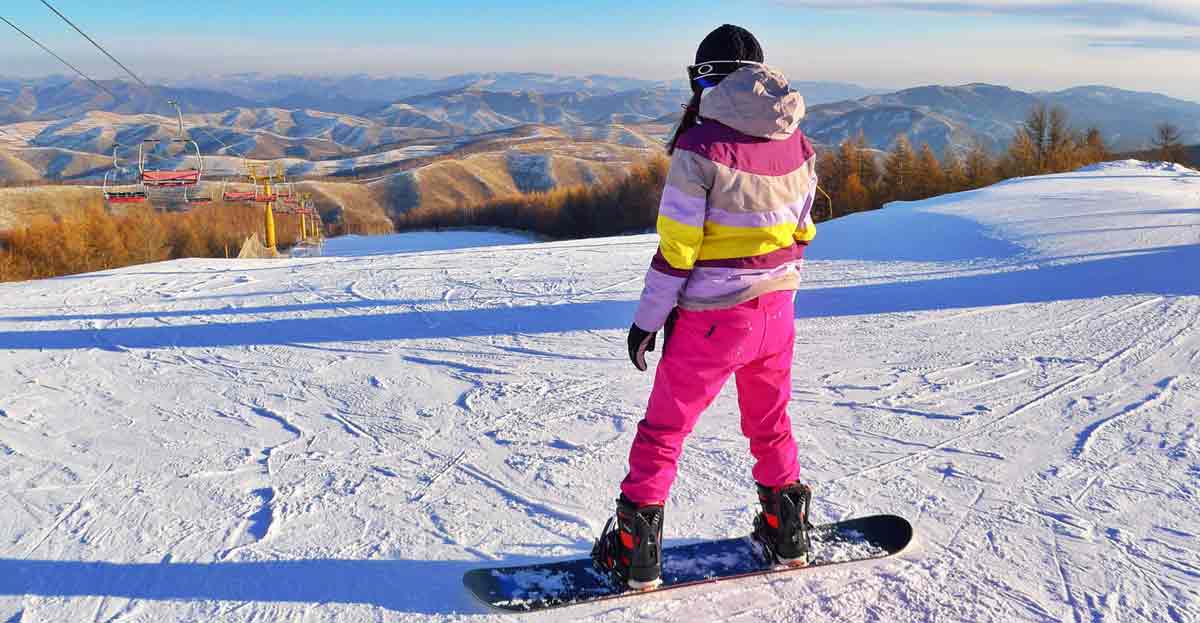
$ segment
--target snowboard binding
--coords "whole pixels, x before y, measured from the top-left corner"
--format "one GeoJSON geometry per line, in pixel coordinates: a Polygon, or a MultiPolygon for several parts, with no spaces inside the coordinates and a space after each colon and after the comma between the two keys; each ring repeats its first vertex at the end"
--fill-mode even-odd
{"type": "Polygon", "coordinates": [[[800,482],[780,487],[766,487],[758,484],[758,497],[763,510],[755,517],[753,538],[762,545],[768,559],[778,564],[790,567],[800,567],[809,565],[811,552],[810,532],[814,529],[809,519],[809,509],[812,493],[809,487],[800,482]]]}
{"type": "Polygon", "coordinates": [[[651,505],[637,506],[623,496],[619,497],[616,516],[609,519],[600,537],[593,546],[592,557],[598,567],[610,573],[621,583],[634,590],[643,591],[653,590],[662,584],[661,574],[662,545],[661,541],[664,513],[663,505],[651,505]]]}

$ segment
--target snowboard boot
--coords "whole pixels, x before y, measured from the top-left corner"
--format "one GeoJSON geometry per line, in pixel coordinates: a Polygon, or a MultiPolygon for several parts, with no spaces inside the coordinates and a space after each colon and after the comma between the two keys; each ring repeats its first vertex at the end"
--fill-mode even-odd
{"type": "Polygon", "coordinates": [[[766,487],[759,484],[757,488],[762,511],[754,520],[754,537],[766,548],[768,555],[780,564],[791,566],[804,566],[808,564],[811,546],[809,532],[813,527],[809,521],[809,506],[811,499],[811,488],[798,482],[780,487],[766,487]]]}
{"type": "Polygon", "coordinates": [[[621,581],[636,590],[650,590],[661,585],[661,540],[665,508],[660,504],[637,506],[622,495],[618,500],[616,516],[608,521],[601,536],[596,542],[591,555],[598,566],[611,572],[621,581]]]}

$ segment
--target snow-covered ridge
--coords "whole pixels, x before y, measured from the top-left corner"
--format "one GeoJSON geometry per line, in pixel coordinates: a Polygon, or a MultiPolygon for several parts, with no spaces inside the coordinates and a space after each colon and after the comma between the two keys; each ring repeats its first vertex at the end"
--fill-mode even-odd
{"type": "MultiPolygon", "coordinates": [[[[625,359],[625,332],[657,239],[649,236],[535,244],[479,231],[428,237],[336,242],[327,257],[274,261],[186,260],[0,287],[0,621],[151,620],[490,620],[463,593],[459,576],[469,568],[585,554],[609,512],[651,381],[625,359]]],[[[805,478],[815,484],[814,522],[889,511],[914,520],[921,547],[897,561],[696,589],[556,612],[537,620],[976,621],[1192,621],[1200,617],[1199,503],[1200,304],[1200,173],[1125,161],[857,215],[821,225],[798,297],[792,410],[805,478]]],[[[667,541],[745,534],[755,510],[750,464],[731,386],[704,415],[689,442],[666,515],[667,541]]]]}

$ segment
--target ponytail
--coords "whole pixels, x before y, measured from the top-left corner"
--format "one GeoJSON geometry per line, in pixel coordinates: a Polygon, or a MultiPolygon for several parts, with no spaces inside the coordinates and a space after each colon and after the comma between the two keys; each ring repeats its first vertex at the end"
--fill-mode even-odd
{"type": "Polygon", "coordinates": [[[673,155],[675,151],[677,143],[685,131],[698,124],[699,118],[702,90],[693,85],[693,94],[691,99],[685,109],[684,114],[674,134],[668,144],[667,151],[668,155],[673,155]]]}

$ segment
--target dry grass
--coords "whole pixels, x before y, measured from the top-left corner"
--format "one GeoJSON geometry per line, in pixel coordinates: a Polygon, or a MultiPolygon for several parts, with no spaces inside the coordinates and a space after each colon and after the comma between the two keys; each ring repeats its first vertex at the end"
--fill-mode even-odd
{"type": "MultiPolygon", "coordinates": [[[[117,268],[132,265],[188,257],[236,257],[242,243],[251,234],[263,235],[265,207],[228,204],[219,201],[184,213],[164,213],[143,205],[117,214],[95,206],[78,208],[68,215],[56,217],[42,215],[18,228],[0,233],[0,281],[27,280],[117,268]]],[[[275,222],[279,249],[288,248],[301,239],[300,217],[295,215],[275,215],[275,222]]]]}
{"type": "Polygon", "coordinates": [[[18,183],[33,182],[41,179],[41,175],[36,168],[22,160],[6,150],[0,148],[0,180],[10,183],[18,183]]]}
{"type": "Polygon", "coordinates": [[[667,159],[661,155],[634,166],[624,177],[599,184],[561,187],[551,191],[525,194],[515,193],[474,204],[429,207],[423,201],[421,206],[396,217],[397,230],[479,226],[509,228],[535,232],[555,238],[576,238],[609,235],[650,228],[656,220],[658,205],[669,165],[667,159]]]}
{"type": "Polygon", "coordinates": [[[355,234],[363,235],[384,234],[394,231],[393,224],[378,196],[369,187],[360,184],[325,182],[305,182],[296,185],[300,192],[312,193],[315,206],[330,222],[332,235],[355,234]]]}
{"type": "Polygon", "coordinates": [[[21,187],[0,188],[0,231],[15,228],[33,222],[39,218],[68,218],[76,216],[90,209],[103,209],[105,200],[99,189],[75,186],[31,186],[21,187]]]}

